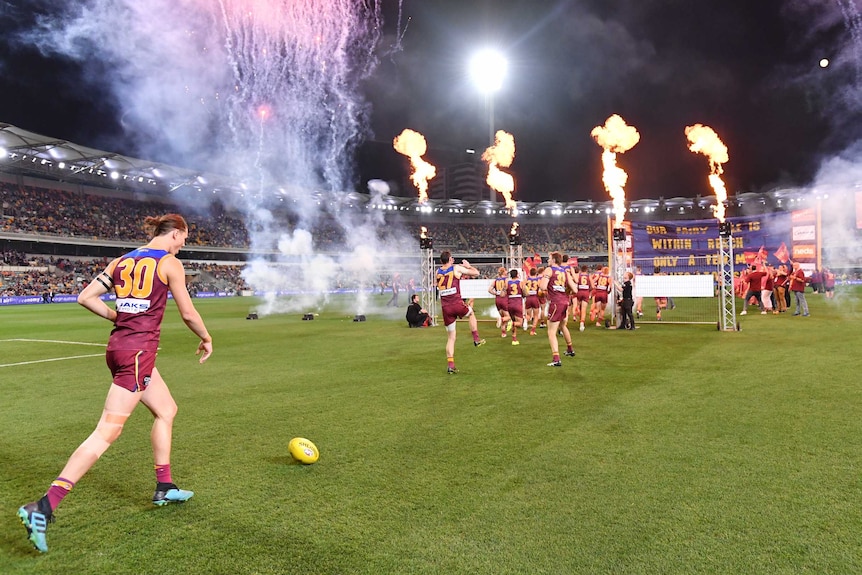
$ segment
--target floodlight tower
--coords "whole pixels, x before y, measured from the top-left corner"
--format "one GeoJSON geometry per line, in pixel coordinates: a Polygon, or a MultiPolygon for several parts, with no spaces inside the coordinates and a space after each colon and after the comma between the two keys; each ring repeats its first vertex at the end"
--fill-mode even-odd
{"type": "Polygon", "coordinates": [[[422,284],[421,305],[427,312],[431,319],[432,325],[437,325],[436,271],[434,263],[433,244],[433,238],[427,234],[427,229],[422,226],[419,241],[419,245],[421,252],[421,274],[422,284]]]}
{"type": "Polygon", "coordinates": [[[718,270],[720,285],[720,312],[719,330],[724,331],[738,331],[738,325],[736,321],[736,300],[733,286],[734,274],[734,262],[732,228],[730,222],[724,221],[719,223],[719,239],[718,270]]]}
{"type": "Polygon", "coordinates": [[[507,270],[516,269],[521,270],[523,266],[523,251],[522,242],[519,231],[517,222],[515,222],[512,227],[508,236],[509,250],[507,261],[507,270]]]}
{"type": "MultiPolygon", "coordinates": [[[[630,265],[627,257],[626,240],[626,232],[625,228],[619,227],[612,228],[612,248],[613,252],[612,267],[613,288],[610,302],[615,302],[619,300],[621,295],[618,291],[624,282],[624,278],[626,271],[630,271],[630,265]]],[[[616,305],[611,305],[614,326],[619,327],[622,318],[619,313],[616,305]]]]}
{"type": "MultiPolygon", "coordinates": [[[[505,57],[497,51],[488,49],[477,53],[470,62],[470,73],[477,88],[485,95],[489,121],[489,146],[493,146],[495,142],[494,113],[494,94],[501,89],[508,70],[508,63],[505,57]]],[[[495,191],[491,189],[489,199],[493,202],[496,198],[495,191]]]]}

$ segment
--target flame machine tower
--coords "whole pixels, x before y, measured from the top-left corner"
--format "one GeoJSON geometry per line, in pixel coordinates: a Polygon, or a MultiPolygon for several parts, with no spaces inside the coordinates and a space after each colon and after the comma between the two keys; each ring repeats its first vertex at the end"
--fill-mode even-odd
{"type": "Polygon", "coordinates": [[[719,222],[719,254],[718,268],[720,287],[720,318],[718,329],[722,331],[739,331],[739,326],[736,320],[736,301],[733,284],[734,276],[734,262],[732,228],[730,222],[719,222]]]}
{"type": "Polygon", "coordinates": [[[509,251],[506,263],[507,270],[515,269],[522,270],[523,264],[523,248],[521,238],[516,226],[514,226],[508,237],[509,251]]]}
{"type": "Polygon", "coordinates": [[[628,260],[626,256],[626,232],[624,228],[612,228],[612,267],[613,289],[610,297],[609,306],[612,310],[613,324],[619,328],[621,317],[616,303],[622,295],[618,291],[625,280],[624,276],[626,271],[631,271],[628,260]]]}
{"type": "Polygon", "coordinates": [[[436,282],[435,280],[436,270],[434,262],[433,243],[433,238],[422,233],[424,237],[420,236],[421,264],[422,291],[420,299],[422,307],[426,310],[430,317],[433,325],[437,325],[437,313],[436,282]]]}

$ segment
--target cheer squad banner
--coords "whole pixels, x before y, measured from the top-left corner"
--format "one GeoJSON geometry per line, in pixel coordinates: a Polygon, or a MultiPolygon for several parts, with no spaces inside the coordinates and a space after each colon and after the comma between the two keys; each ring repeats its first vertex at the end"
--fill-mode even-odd
{"type": "MultiPolygon", "coordinates": [[[[631,222],[632,247],[635,265],[641,266],[644,273],[652,273],[654,268],[660,268],[663,273],[677,274],[698,273],[711,273],[718,267],[719,233],[717,219],[703,220],[638,222],[631,222]]],[[[775,265],[793,260],[802,262],[804,267],[812,269],[816,266],[819,242],[815,210],[800,210],[793,212],[787,212],[728,218],[732,231],[734,258],[734,267],[739,268],[755,260],[766,261],[775,265]]]]}

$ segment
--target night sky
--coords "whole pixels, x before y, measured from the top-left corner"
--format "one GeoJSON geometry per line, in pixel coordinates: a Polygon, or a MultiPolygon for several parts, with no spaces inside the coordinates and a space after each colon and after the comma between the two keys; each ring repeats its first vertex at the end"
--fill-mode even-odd
{"type": "MultiPolygon", "coordinates": [[[[589,132],[616,112],[641,133],[640,143],[616,159],[629,175],[628,198],[710,195],[707,160],[689,151],[683,128],[696,122],[712,126],[730,150],[724,176],[729,192],[812,185],[823,162],[839,154],[855,162],[854,152],[862,134],[860,91],[862,31],[858,2],[851,0],[730,0],[722,2],[679,0],[486,0],[482,1],[406,0],[380,3],[385,28],[377,49],[378,66],[360,88],[371,107],[369,132],[358,150],[355,182],[360,189],[368,178],[402,181],[407,172],[407,160],[392,150],[391,139],[407,127],[425,135],[429,148],[427,158],[441,167],[465,159],[466,148],[481,150],[487,145],[489,126],[485,100],[469,78],[466,62],[477,49],[492,45],[508,56],[509,74],[495,100],[495,127],[514,134],[517,151],[511,170],[517,181],[516,199],[604,200],[608,197],[601,184],[601,152],[589,132]]],[[[81,62],[40,52],[14,34],[33,24],[33,14],[50,8],[51,2],[33,1],[0,2],[3,38],[0,42],[0,121],[88,146],[136,155],[141,151],[125,132],[120,105],[103,79],[113,73],[106,62],[81,62]]]]}

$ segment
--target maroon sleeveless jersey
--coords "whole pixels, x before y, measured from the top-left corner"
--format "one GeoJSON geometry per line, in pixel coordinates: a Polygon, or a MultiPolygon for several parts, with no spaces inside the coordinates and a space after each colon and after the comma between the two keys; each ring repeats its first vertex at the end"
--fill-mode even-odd
{"type": "Polygon", "coordinates": [[[558,266],[551,266],[552,271],[549,280],[547,290],[550,302],[559,305],[568,305],[569,300],[566,291],[567,282],[566,275],[566,268],[558,266]]]}
{"type": "Polygon", "coordinates": [[[509,299],[522,299],[524,296],[523,284],[518,280],[510,279],[507,283],[507,295],[509,299]]]}
{"type": "Polygon", "coordinates": [[[168,286],[158,272],[161,260],[171,255],[167,251],[141,247],[119,258],[112,274],[116,299],[117,318],[108,343],[107,350],[135,350],[156,351],[159,343],[160,329],[165,309],[168,292],[168,286]]]}
{"type": "Polygon", "coordinates": [[[441,300],[441,304],[461,301],[460,286],[460,278],[455,276],[454,265],[439,268],[436,273],[437,286],[439,295],[441,300]]]}

